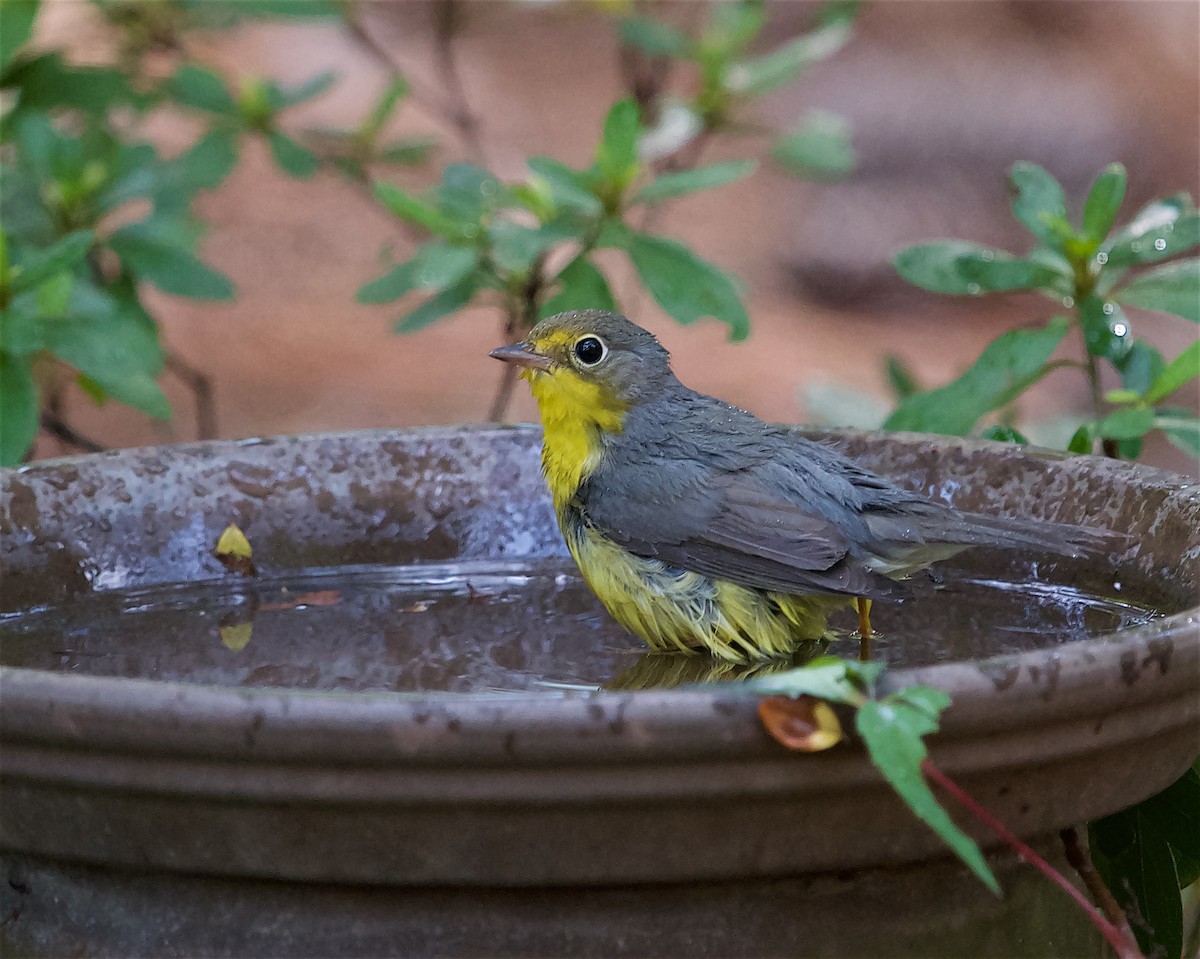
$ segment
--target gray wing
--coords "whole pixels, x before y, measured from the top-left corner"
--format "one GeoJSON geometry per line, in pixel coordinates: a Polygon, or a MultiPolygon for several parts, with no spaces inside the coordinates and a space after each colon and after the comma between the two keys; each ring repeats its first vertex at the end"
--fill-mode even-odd
{"type": "Polygon", "coordinates": [[[891,600],[903,595],[903,587],[854,560],[848,538],[835,523],[773,488],[771,469],[753,461],[743,469],[715,468],[692,460],[662,459],[652,463],[627,463],[602,469],[579,491],[578,504],[589,522],[608,538],[639,556],[658,559],[670,565],[753,588],[800,595],[822,592],[891,600]]]}

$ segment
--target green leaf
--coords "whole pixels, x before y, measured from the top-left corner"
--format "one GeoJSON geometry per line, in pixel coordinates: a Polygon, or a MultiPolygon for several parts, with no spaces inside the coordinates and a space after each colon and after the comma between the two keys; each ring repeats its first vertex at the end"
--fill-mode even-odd
{"type": "Polygon", "coordinates": [[[319,162],[315,154],[278,130],[268,130],[267,136],[273,157],[280,168],[292,177],[307,178],[315,174],[319,166],[319,162]]]}
{"type": "Polygon", "coordinates": [[[33,289],[56,273],[73,268],[86,257],[94,241],[94,234],[90,231],[77,231],[62,238],[46,249],[37,251],[20,262],[18,268],[11,269],[9,291],[12,296],[33,289]]]}
{"type": "Polygon", "coordinates": [[[410,84],[402,77],[397,74],[383,91],[373,107],[357,129],[357,135],[369,142],[374,142],[394,112],[399,102],[409,94],[410,84]]]}
{"type": "Polygon", "coordinates": [[[436,138],[428,137],[421,138],[415,137],[394,141],[380,148],[378,154],[378,160],[387,163],[392,163],[400,165],[417,165],[426,161],[437,144],[436,138]]]}
{"type": "Polygon", "coordinates": [[[681,323],[687,324],[709,315],[729,326],[731,339],[742,339],[749,334],[749,320],[734,282],[729,275],[712,264],[699,258],[684,246],[674,241],[626,230],[622,238],[622,243],[642,281],[662,308],[681,323]]]}
{"type": "Polygon", "coordinates": [[[190,251],[191,231],[184,223],[164,217],[151,218],[120,228],[108,239],[108,245],[121,260],[124,266],[140,280],[148,281],[168,293],[197,299],[228,300],[233,298],[234,288],[225,276],[195,258],[190,251]]]}
{"type": "Polygon", "coordinates": [[[13,59],[17,52],[30,38],[39,7],[37,0],[3,0],[0,4],[0,73],[4,70],[13,59]]]}
{"type": "MultiPolygon", "coordinates": [[[[30,360],[26,357],[18,357],[0,350],[0,466],[8,467],[19,464],[33,442],[39,428],[39,416],[37,390],[32,374],[30,360]]],[[[5,21],[0,19],[0,27],[5,21]]]]}
{"type": "Polygon", "coordinates": [[[957,295],[976,295],[986,292],[998,292],[1024,289],[1053,288],[1060,275],[1049,266],[1029,259],[1020,259],[1004,251],[965,241],[947,240],[907,248],[896,255],[893,264],[902,277],[910,283],[933,292],[957,295]]]}
{"type": "Polygon", "coordinates": [[[885,371],[894,396],[896,400],[903,400],[919,392],[921,388],[915,376],[909,367],[897,355],[888,355],[885,360],[885,371]]]}
{"type": "Polygon", "coordinates": [[[1155,418],[1154,425],[1164,433],[1172,444],[1194,457],[1200,457],[1200,419],[1184,415],[1166,415],[1160,410],[1155,418]]]}
{"type": "Polygon", "coordinates": [[[1100,436],[1111,439],[1124,440],[1138,439],[1154,428],[1154,410],[1144,408],[1127,408],[1116,411],[1106,417],[1099,423],[1097,430],[1100,436]]]}
{"type": "Polygon", "coordinates": [[[1144,401],[1148,404],[1155,404],[1166,398],[1184,385],[1200,376],[1200,341],[1195,341],[1186,348],[1160,373],[1144,396],[1144,401]]]}
{"type": "Polygon", "coordinates": [[[1030,232],[1053,248],[1061,246],[1059,234],[1051,225],[1052,221],[1066,219],[1066,210],[1063,189],[1056,179],[1044,169],[1036,164],[1022,161],[1014,164],[1009,176],[1009,186],[1013,195],[1012,204],[1013,214],[1030,232]]]}
{"type": "Polygon", "coordinates": [[[63,319],[47,325],[47,347],[57,356],[93,380],[108,395],[159,419],[170,419],[170,405],[155,380],[162,364],[162,355],[153,322],[134,301],[112,301],[106,297],[102,308],[63,319]]]}
{"type": "Polygon", "coordinates": [[[1123,386],[1142,397],[1147,393],[1166,367],[1166,363],[1160,352],[1143,340],[1135,340],[1124,356],[1114,362],[1120,373],[1123,386]]]}
{"type": "Polygon", "coordinates": [[[429,243],[420,247],[413,258],[395,267],[386,274],[361,288],[357,296],[358,301],[365,304],[380,304],[393,301],[416,289],[439,289],[455,285],[472,272],[476,264],[476,251],[470,247],[453,246],[437,243],[429,243]]]}
{"type": "Polygon", "coordinates": [[[1078,310],[1088,352],[1092,355],[1106,358],[1117,364],[1121,363],[1131,346],[1129,320],[1118,305],[1090,294],[1079,302],[1078,310]]]}
{"type": "Polygon", "coordinates": [[[731,0],[731,2],[714,3],[710,8],[710,24],[704,35],[699,53],[702,58],[713,57],[720,59],[739,53],[760,33],[765,23],[763,4],[754,0],[731,0]]]}
{"type": "Polygon", "coordinates": [[[1055,317],[1044,328],[1011,330],[998,337],[987,346],[969,370],[948,385],[904,400],[883,425],[885,429],[922,431],[951,435],[968,435],[983,414],[1005,405],[1052,370],[1047,361],[1069,330],[1069,321],[1063,317],[1055,317]]]}
{"type": "Polygon", "coordinates": [[[1089,843],[1096,869],[1128,916],[1139,945],[1144,954],[1176,957],[1182,954],[1183,923],[1178,874],[1172,849],[1154,818],[1140,804],[1089,824],[1089,843]]]}
{"type": "Polygon", "coordinates": [[[324,72],[309,79],[294,87],[285,88],[272,84],[267,88],[269,101],[273,110],[284,109],[314,99],[319,96],[332,86],[336,79],[336,74],[332,72],[324,72]]]}
{"type": "Polygon", "coordinates": [[[460,163],[447,165],[438,192],[439,209],[442,213],[458,223],[461,229],[467,231],[477,231],[480,223],[496,206],[503,194],[503,189],[496,177],[486,170],[471,164],[460,163]]]}
{"type": "Polygon", "coordinates": [[[1112,227],[1126,191],[1127,176],[1125,168],[1120,163],[1112,163],[1097,178],[1093,184],[1086,200],[1082,220],[1083,231],[1095,244],[1103,241],[1112,227]]]}
{"type": "Polygon", "coordinates": [[[1072,453],[1089,455],[1093,452],[1094,444],[1094,432],[1092,424],[1085,424],[1080,426],[1072,436],[1068,444],[1068,451],[1072,453]]]}
{"type": "Polygon", "coordinates": [[[753,173],[757,168],[757,162],[752,160],[720,162],[709,166],[662,175],[637,193],[631,203],[655,203],[694,192],[713,188],[737,181],[753,173]]]}
{"type": "Polygon", "coordinates": [[[624,18],[619,25],[619,38],[622,45],[638,47],[643,53],[652,56],[664,56],[680,58],[688,55],[693,42],[685,34],[662,22],[647,18],[624,18]]]}
{"type": "Polygon", "coordinates": [[[476,274],[471,274],[455,285],[442,290],[415,310],[410,313],[395,326],[395,333],[408,333],[415,332],[428,326],[439,319],[460,309],[468,304],[480,287],[480,282],[476,274]]]}
{"type": "Polygon", "coordinates": [[[560,291],[544,303],[539,313],[539,319],[566,311],[595,309],[616,311],[617,304],[602,273],[582,256],[577,256],[555,278],[560,291]]]}
{"type": "Polygon", "coordinates": [[[1156,262],[1183,254],[1200,245],[1200,215],[1194,210],[1185,210],[1172,219],[1168,218],[1174,207],[1169,204],[1158,206],[1151,204],[1141,224],[1115,234],[1102,248],[1101,255],[1108,270],[1156,262]],[[1146,227],[1145,223],[1158,224],[1146,227]]]}
{"type": "Polygon", "coordinates": [[[1200,258],[1192,258],[1166,264],[1141,274],[1115,294],[1115,298],[1126,305],[1173,314],[1200,323],[1200,258]]]}
{"type": "Polygon", "coordinates": [[[855,705],[861,703],[863,697],[874,685],[884,666],[877,662],[857,662],[821,657],[802,667],[756,677],[745,682],[741,688],[758,695],[784,695],[796,698],[802,695],[810,695],[824,700],[855,705]]]}
{"type": "Polygon", "coordinates": [[[850,136],[849,126],[843,118],[823,111],[813,111],[807,115],[792,132],[779,138],[772,148],[772,156],[784,169],[798,176],[813,179],[836,178],[852,172],[857,162],[850,136]]]}
{"type": "MultiPolygon", "coordinates": [[[[317,19],[337,18],[341,16],[339,3],[335,0],[237,0],[237,3],[220,5],[229,8],[228,12],[242,18],[317,19]]],[[[222,8],[221,13],[227,12],[222,8]]]]}
{"type": "Polygon", "coordinates": [[[1021,445],[1029,445],[1029,439],[1014,428],[1008,426],[992,425],[982,432],[981,437],[990,440],[1015,443],[1021,445]]]}
{"type": "Polygon", "coordinates": [[[213,189],[225,180],[236,164],[238,156],[238,145],[233,130],[227,127],[215,127],[176,160],[181,175],[188,184],[198,189],[213,189]]]}
{"type": "Polygon", "coordinates": [[[532,157],[527,160],[527,165],[536,178],[545,183],[555,204],[589,216],[599,215],[603,208],[601,202],[594,194],[592,185],[586,175],[548,157],[532,157]]]}
{"type": "Polygon", "coordinates": [[[605,180],[622,188],[632,180],[637,168],[637,142],[640,129],[639,112],[636,102],[630,98],[625,98],[613,104],[605,119],[602,137],[596,153],[596,167],[605,180]]]}
{"type": "Polygon", "coordinates": [[[24,111],[48,111],[60,107],[76,109],[96,117],[102,117],[113,108],[125,104],[137,107],[144,106],[148,98],[132,89],[128,75],[115,68],[67,65],[59,54],[52,53],[18,64],[5,77],[5,83],[20,88],[19,108],[24,111]]]}
{"type": "Polygon", "coordinates": [[[185,65],[176,72],[168,82],[166,88],[169,96],[176,102],[180,104],[226,116],[238,116],[238,108],[224,81],[216,74],[206,69],[193,65],[185,65]]]}
{"type": "Polygon", "coordinates": [[[529,272],[537,258],[556,244],[574,237],[574,231],[556,224],[530,227],[506,219],[496,218],[489,229],[492,257],[496,266],[506,273],[524,275],[529,272]]]}
{"type": "Polygon", "coordinates": [[[848,20],[836,20],[808,34],[799,37],[768,54],[732,65],[724,72],[724,87],[736,95],[753,97],[762,95],[795,80],[808,67],[829,58],[843,47],[851,36],[851,26],[848,20]]]}
{"type": "Polygon", "coordinates": [[[931,695],[935,690],[910,690],[884,701],[869,701],[861,706],[856,715],[856,726],[875,765],[917,817],[933,829],[990,890],[1000,896],[1000,887],[976,843],[957,827],[928,787],[920,768],[928,753],[922,737],[938,729],[938,702],[949,702],[931,695]]]}
{"type": "Polygon", "coordinates": [[[463,239],[465,235],[463,227],[428,203],[413,196],[386,182],[376,181],[374,185],[375,194],[388,210],[402,220],[423,228],[433,234],[452,239],[463,239]]]}

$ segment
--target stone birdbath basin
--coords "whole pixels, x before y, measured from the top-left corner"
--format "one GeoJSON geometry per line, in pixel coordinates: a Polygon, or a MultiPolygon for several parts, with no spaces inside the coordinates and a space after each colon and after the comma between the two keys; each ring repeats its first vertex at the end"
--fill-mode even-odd
{"type": "MultiPolygon", "coordinates": [[[[694,658],[650,659],[603,615],[566,558],[537,469],[537,430],[493,428],[354,433],[149,448],[37,464],[3,473],[0,707],[4,943],[9,954],[36,955],[863,955],[1095,955],[1096,943],[1050,887],[1000,853],[994,860],[1007,897],[996,901],[911,817],[854,744],[809,757],[787,753],[766,735],[737,683],[655,688],[733,676],[694,658]],[[212,549],[227,524],[236,522],[254,547],[255,579],[223,568],[212,549]]],[[[872,468],[962,507],[1122,528],[1139,541],[1128,553],[1088,565],[1020,554],[970,553],[948,565],[935,598],[879,613],[888,684],[937,686],[954,698],[931,748],[938,764],[1031,840],[1145,799],[1175,780],[1195,757],[1200,720],[1200,490],[1180,477],[1135,465],[956,439],[844,432],[824,436],[872,468]]]]}

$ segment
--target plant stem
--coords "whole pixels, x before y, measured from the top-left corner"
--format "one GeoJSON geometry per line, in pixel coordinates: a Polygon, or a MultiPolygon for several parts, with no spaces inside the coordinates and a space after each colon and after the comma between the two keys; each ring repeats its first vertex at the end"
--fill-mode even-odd
{"type": "Polygon", "coordinates": [[[186,383],[193,392],[195,399],[197,430],[198,439],[205,440],[216,438],[217,426],[215,409],[214,394],[211,378],[206,374],[192,366],[173,353],[166,353],[164,360],[165,367],[186,383]]]}
{"type": "Polygon", "coordinates": [[[1094,867],[1087,845],[1083,843],[1077,829],[1073,826],[1064,829],[1059,832],[1068,862],[1077,872],[1097,904],[1112,923],[1132,942],[1135,938],[1126,914],[1094,867]]]}
{"type": "Polygon", "coordinates": [[[1019,838],[993,813],[979,803],[927,758],[921,761],[921,771],[956,800],[1000,838],[1015,850],[1020,858],[1033,866],[1070,896],[1101,933],[1120,959],[1145,959],[1131,933],[1119,928],[1107,919],[1070,881],[1019,838]]]}
{"type": "Polygon", "coordinates": [[[482,166],[488,165],[479,132],[479,121],[469,105],[458,64],[453,40],[459,24],[459,8],[456,0],[440,0],[436,8],[436,48],[442,81],[449,95],[452,106],[451,121],[458,130],[473,162],[482,166]]]}
{"type": "Polygon", "coordinates": [[[63,443],[74,448],[86,453],[94,453],[103,451],[107,448],[77,431],[57,415],[47,411],[42,411],[40,419],[40,425],[41,429],[63,443]]]}

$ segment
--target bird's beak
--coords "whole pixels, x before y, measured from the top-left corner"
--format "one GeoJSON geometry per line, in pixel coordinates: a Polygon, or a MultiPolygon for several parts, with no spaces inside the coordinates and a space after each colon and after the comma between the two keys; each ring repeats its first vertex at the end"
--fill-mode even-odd
{"type": "Polygon", "coordinates": [[[523,343],[512,344],[491,350],[489,356],[521,367],[545,371],[550,369],[552,362],[551,358],[535,351],[527,344],[523,343]]]}

